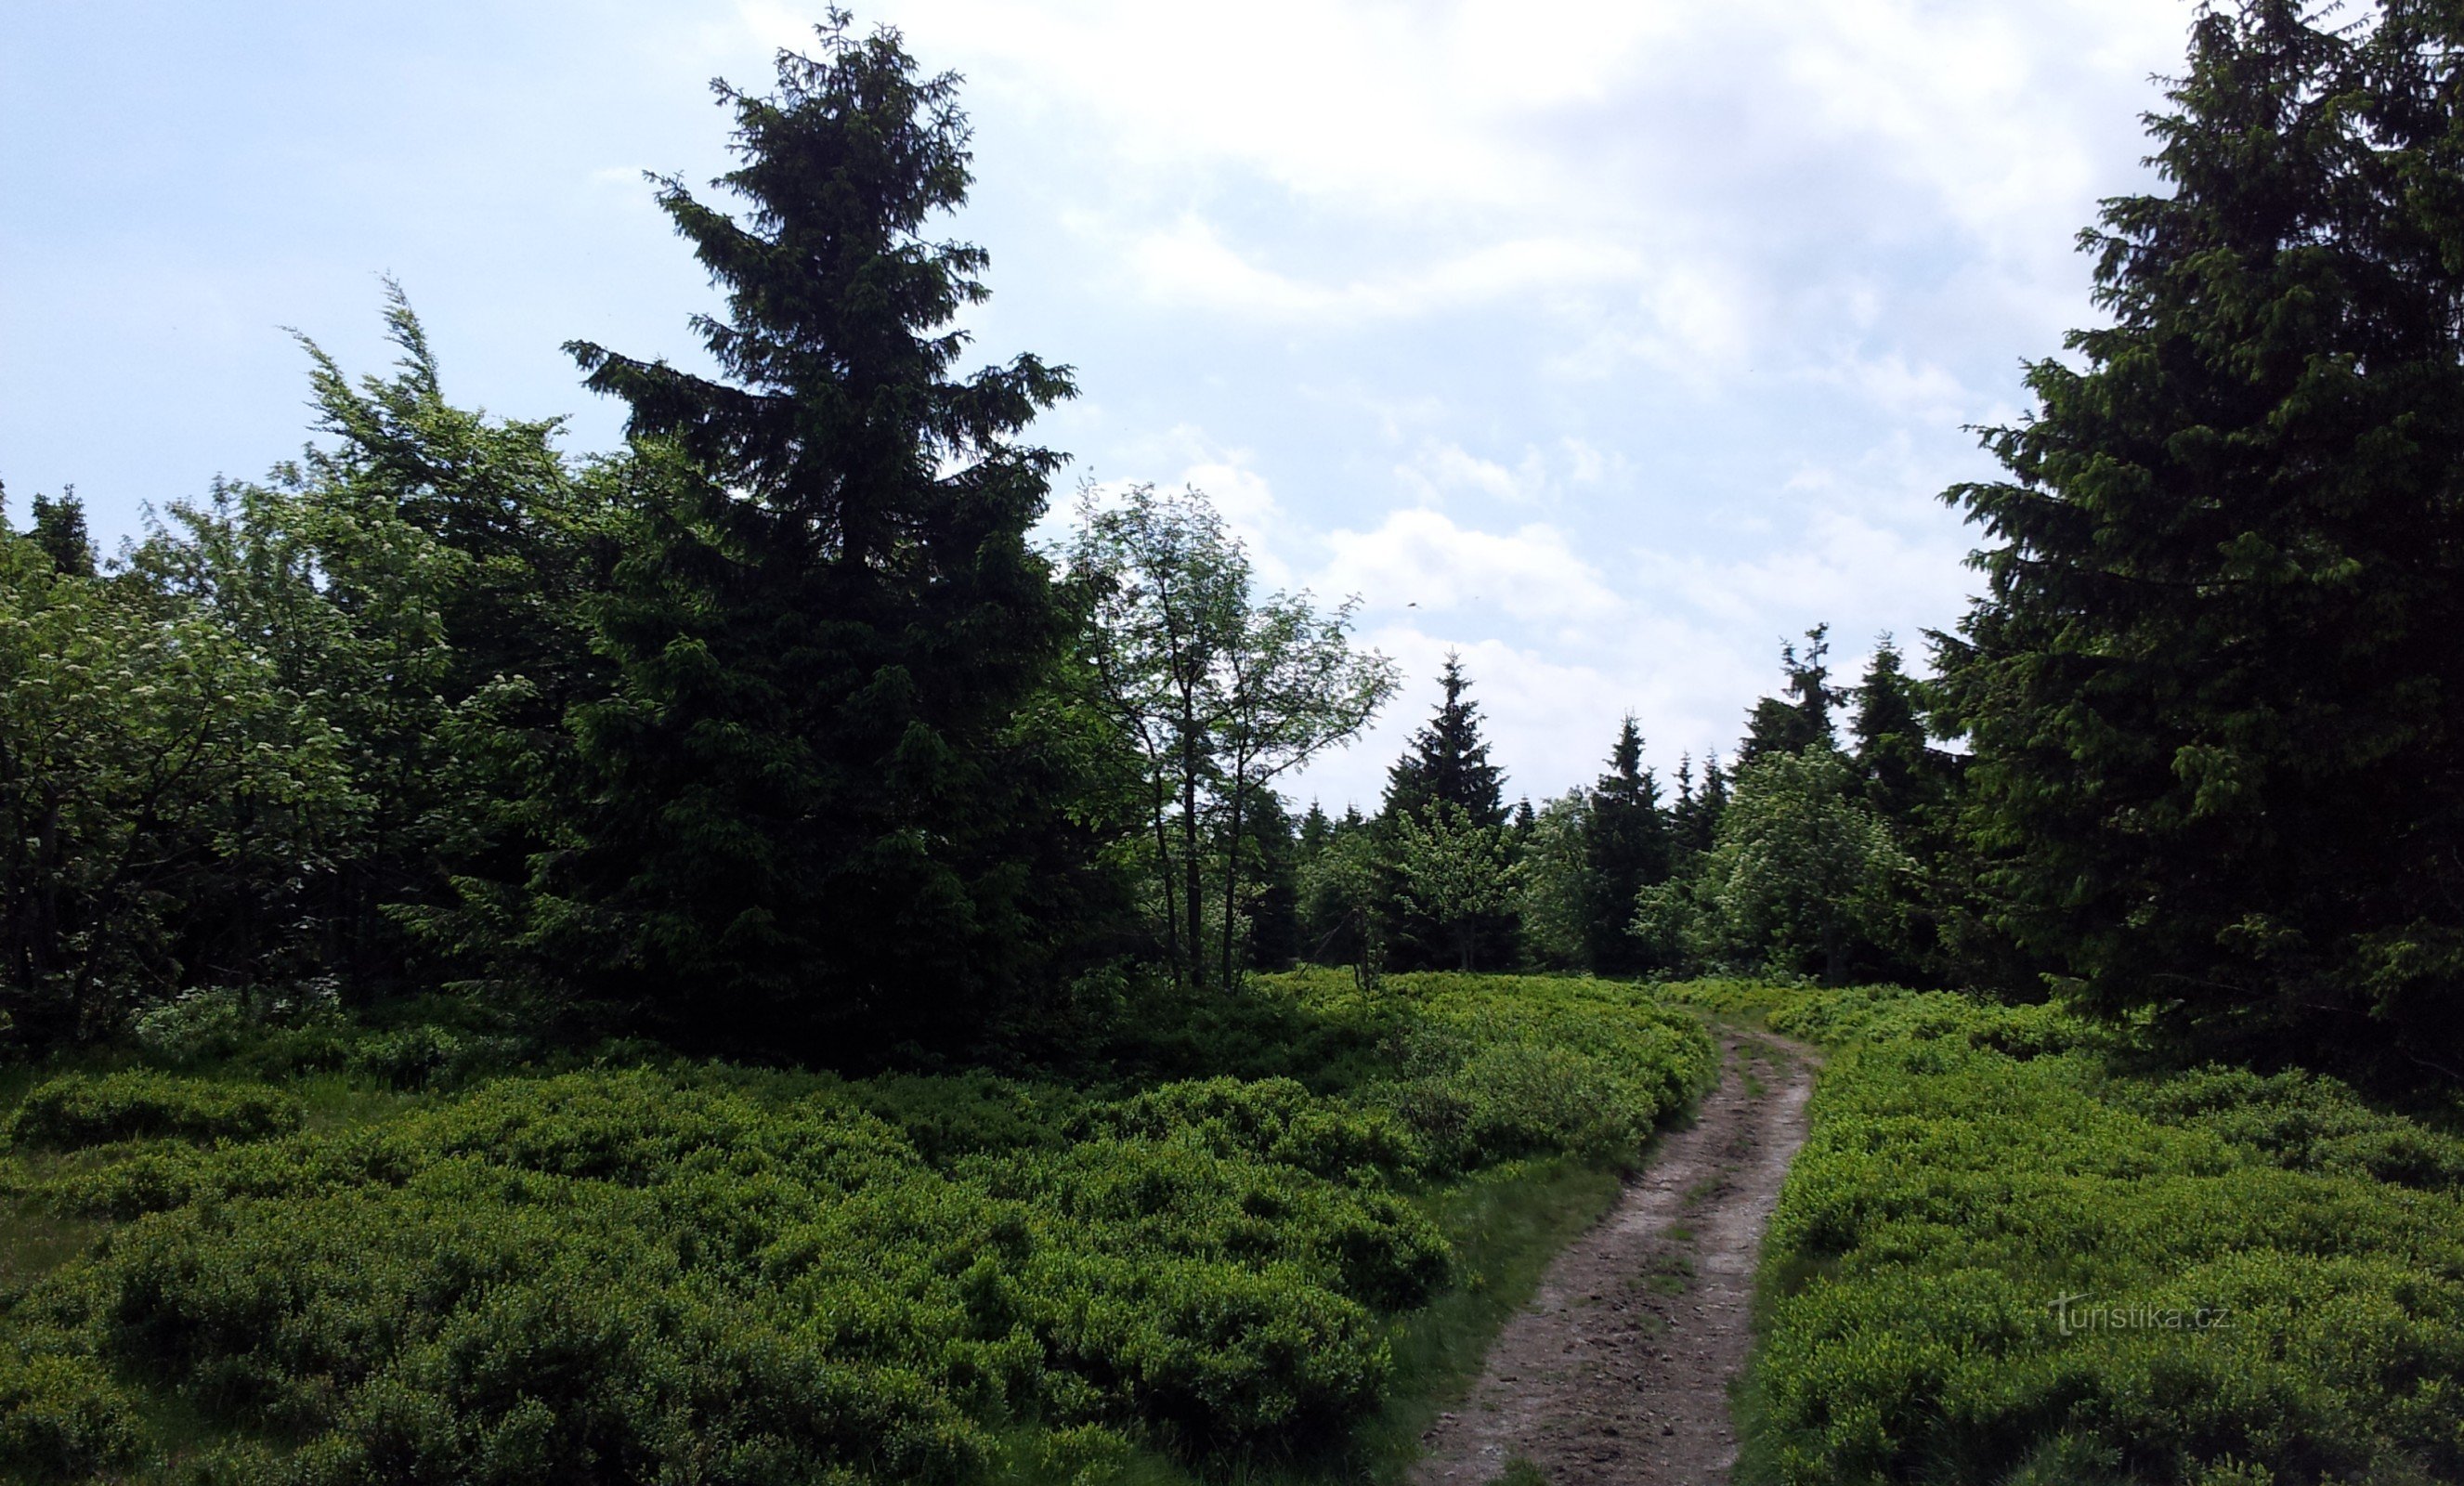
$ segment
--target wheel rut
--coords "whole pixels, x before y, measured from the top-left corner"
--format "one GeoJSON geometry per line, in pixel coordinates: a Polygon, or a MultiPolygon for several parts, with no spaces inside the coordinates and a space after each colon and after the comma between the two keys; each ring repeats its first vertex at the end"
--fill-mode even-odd
{"type": "Polygon", "coordinates": [[[1556,1257],[1532,1301],[1504,1327],[1470,1392],[1424,1436],[1426,1453],[1414,1479],[1421,1486],[1485,1486],[1521,1457],[1552,1486],[1713,1486],[1727,1482],[1738,1451],[1728,1394],[1749,1350],[1752,1290],[1762,1237],[1791,1161],[1805,1139],[1807,1104],[1819,1057],[1812,1049],[1763,1034],[1725,1031],[1721,1081],[1704,1100],[1694,1125],[1665,1137],[1646,1169],[1628,1183],[1613,1213],[1556,1257]]]}

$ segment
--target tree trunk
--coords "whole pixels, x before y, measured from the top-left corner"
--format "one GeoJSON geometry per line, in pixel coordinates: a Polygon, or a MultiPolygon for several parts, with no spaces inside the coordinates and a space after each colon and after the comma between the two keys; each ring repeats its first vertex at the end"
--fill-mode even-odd
{"type": "Polygon", "coordinates": [[[1230,805],[1230,830],[1227,838],[1224,868],[1223,919],[1220,987],[1227,993],[1234,987],[1238,867],[1243,798],[1240,767],[1236,765],[1230,805]]]}
{"type": "Polygon", "coordinates": [[[1152,788],[1152,822],[1158,852],[1156,870],[1165,919],[1167,958],[1177,981],[1182,972],[1178,931],[1178,915],[1174,885],[1173,864],[1166,813],[1169,792],[1159,768],[1152,788]]]}
{"type": "Polygon", "coordinates": [[[1185,728],[1182,751],[1183,868],[1190,990],[1202,990],[1204,959],[1202,933],[1202,876],[1198,802],[1198,767],[1194,748],[1187,740],[1190,732],[1185,728]]]}

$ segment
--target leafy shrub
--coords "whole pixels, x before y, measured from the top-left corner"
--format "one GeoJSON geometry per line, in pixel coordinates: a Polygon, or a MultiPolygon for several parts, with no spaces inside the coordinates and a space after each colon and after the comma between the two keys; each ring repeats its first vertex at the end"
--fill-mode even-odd
{"type": "Polygon", "coordinates": [[[1419,977],[1375,1003],[1305,983],[1264,990],[1271,1016],[1316,1024],[1287,1077],[1167,1081],[1111,1099],[1087,1088],[984,1076],[871,1079],[679,1064],[500,1078],[455,1092],[480,1033],[419,1025],[352,1041],[362,1071],[433,1096],[364,1125],[307,1130],[281,1095],[154,1074],[55,1082],[27,1103],[25,1139],[78,1147],[24,1166],[18,1187],[55,1211],[123,1225],[4,1310],[10,1335],[43,1337],[55,1375],[19,1411],[42,1459],[95,1461],[143,1443],[143,1391],[177,1394],[218,1442],[183,1466],[201,1483],[588,1479],[945,1482],[983,1476],[1001,1435],[1050,1440],[1019,1459],[1094,1486],[1139,1442],[1192,1453],[1331,1443],[1378,1404],[1392,1370],[1386,1319],[1442,1291],[1453,1268],[1446,1243],[1407,1191],[1456,1170],[1522,1152],[1623,1155],[1703,1077],[1709,1046],[1693,1023],[1617,988],[1419,977]],[[1413,1088],[1436,1090],[1464,1112],[1440,1153],[1415,1114],[1413,1088]],[[216,1102],[250,1093],[277,1113],[240,1118],[216,1102]]]}
{"type": "Polygon", "coordinates": [[[1907,1038],[1953,1038],[2024,1058],[2110,1044],[2110,1034],[2051,1004],[2013,1004],[1986,1001],[1951,991],[1915,992],[1892,986],[1823,987],[1807,984],[1714,978],[1667,985],[1660,990],[1670,1000],[1720,1012],[1760,1017],[1774,1031],[1830,1047],[1907,1038]]]}
{"type": "Polygon", "coordinates": [[[2464,1140],[2372,1108],[2340,1082],[2296,1070],[2265,1076],[2248,1069],[2211,1066],[2159,1081],[2130,1082],[2117,1086],[2133,1106],[2163,1122],[2205,1129],[2294,1170],[2346,1172],[2408,1186],[2446,1188],[2464,1185],[2464,1140]]]}
{"type": "Polygon", "coordinates": [[[1087,1424],[1052,1431],[1038,1445],[1037,1465],[1049,1476],[1079,1486],[1096,1486],[1114,1477],[1132,1457],[1132,1443],[1118,1432],[1100,1425],[1087,1424]]]}
{"type": "Polygon", "coordinates": [[[171,1137],[194,1140],[253,1140],[296,1127],[302,1115],[297,1099],[265,1086],[205,1082],[143,1071],[127,1071],[104,1075],[71,1074],[49,1081],[31,1090],[8,1123],[8,1138],[14,1144],[69,1148],[143,1137],[171,1137]]]}
{"type": "Polygon", "coordinates": [[[1891,1480],[2194,1482],[2464,1478],[2464,1198],[2383,1182],[2387,1173],[2443,1178],[2453,1143],[2311,1079],[2215,1069],[2173,1077],[2120,1074],[2099,1053],[2020,1038],[2026,1058],[1994,1044],[2033,1026],[2020,1010],[1907,996],[1908,1008],[1876,995],[1824,1013],[1890,1034],[1835,1055],[1815,1098],[1814,1134],[1793,1169],[1765,1244],[1770,1332],[1751,1371],[1762,1464],[1790,1486],[1891,1480]]]}
{"type": "Polygon", "coordinates": [[[1616,983],[1514,977],[1398,975],[1386,984],[1413,1000],[1416,1016],[1387,1038],[1388,1064],[1405,1076],[1362,1089],[1361,1099],[1390,1110],[1421,1139],[1430,1163],[1439,1169],[1470,1169],[1520,1157],[1563,1154],[1623,1165],[1634,1163],[1650,1133],[1702,1086],[1716,1066],[1711,1042],[1696,1018],[1616,983]]]}
{"type": "Polygon", "coordinates": [[[457,1084],[479,1073],[500,1070],[511,1065],[524,1046],[520,1038],[469,1033],[423,1022],[364,1038],[348,1052],[347,1066],[399,1090],[427,1090],[457,1084]]]}
{"type": "Polygon", "coordinates": [[[1353,1107],[1314,1096],[1294,1080],[1275,1079],[1247,1082],[1221,1078],[1173,1083],[1090,1111],[1077,1123],[1078,1133],[1173,1141],[1226,1156],[1249,1156],[1327,1177],[1401,1171],[1419,1164],[1419,1154],[1410,1129],[1388,1109],[1353,1107]]]}
{"type": "Polygon", "coordinates": [[[895,1125],[927,1160],[939,1165],[970,1154],[1054,1147],[1067,1143],[1073,1119],[1088,1102],[1084,1094],[1067,1087],[971,1073],[953,1077],[882,1077],[846,1085],[843,1096],[854,1106],[895,1125]]]}
{"type": "Polygon", "coordinates": [[[16,1479],[88,1477],[128,1461],[138,1451],[139,1441],[135,1408],[125,1393],[89,1358],[37,1352],[30,1355],[0,1355],[0,1467],[16,1479]]]}

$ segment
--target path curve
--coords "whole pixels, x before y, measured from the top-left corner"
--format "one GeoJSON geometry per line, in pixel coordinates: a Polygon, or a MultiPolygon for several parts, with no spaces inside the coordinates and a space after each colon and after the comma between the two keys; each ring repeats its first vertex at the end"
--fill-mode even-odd
{"type": "Polygon", "coordinates": [[[1531,1462],[1551,1486],[1715,1486],[1727,1480],[1737,1451],[1728,1390],[1748,1356],[1752,1290],[1763,1233],[1791,1162],[1806,1136],[1806,1108],[1819,1057],[1813,1049],[1764,1034],[1723,1029],[1723,1074],[1691,1126],[1666,1137],[1646,1170],[1629,1183],[1613,1213],[1556,1257],[1532,1302],[1507,1322],[1467,1397],[1425,1436],[1426,1453],[1414,1479],[1421,1486],[1486,1486],[1517,1455],[1531,1462]]]}

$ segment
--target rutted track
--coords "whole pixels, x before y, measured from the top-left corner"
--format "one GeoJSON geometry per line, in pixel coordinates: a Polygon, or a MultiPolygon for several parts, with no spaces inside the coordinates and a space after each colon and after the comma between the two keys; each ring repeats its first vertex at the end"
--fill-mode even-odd
{"type": "Polygon", "coordinates": [[[1418,1478],[1425,1486],[1485,1486],[1517,1455],[1530,1461],[1552,1486],[1700,1486],[1726,1481],[1738,1453],[1728,1391],[1749,1352],[1751,1294],[1761,1238],[1789,1166],[1803,1140],[1816,1055],[1809,1048],[1754,1033],[1724,1033],[1724,1071],[1693,1125],[1669,1137],[1607,1218],[1557,1257],[1532,1303],[1507,1324],[1468,1397],[1432,1430],[1418,1478]]]}

